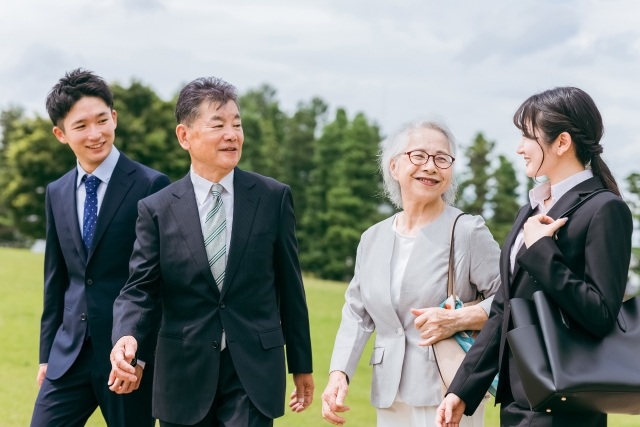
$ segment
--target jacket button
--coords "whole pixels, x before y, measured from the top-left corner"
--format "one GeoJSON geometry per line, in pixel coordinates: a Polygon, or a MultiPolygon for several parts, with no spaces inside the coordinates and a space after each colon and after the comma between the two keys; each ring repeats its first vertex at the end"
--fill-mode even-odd
{"type": "Polygon", "coordinates": [[[92,285],[93,283],[92,279],[87,279],[86,284],[88,285],[92,285]]]}
{"type": "Polygon", "coordinates": [[[398,328],[396,332],[398,336],[402,336],[403,334],[403,330],[402,328],[398,328]]]}
{"type": "Polygon", "coordinates": [[[84,313],[82,313],[80,317],[82,321],[86,321],[87,317],[88,316],[84,313]]]}
{"type": "Polygon", "coordinates": [[[218,348],[218,343],[219,342],[215,341],[213,343],[213,348],[216,349],[218,348]]]}
{"type": "Polygon", "coordinates": [[[222,301],[223,302],[220,302],[219,306],[222,310],[223,309],[226,307],[224,301],[222,301]]]}

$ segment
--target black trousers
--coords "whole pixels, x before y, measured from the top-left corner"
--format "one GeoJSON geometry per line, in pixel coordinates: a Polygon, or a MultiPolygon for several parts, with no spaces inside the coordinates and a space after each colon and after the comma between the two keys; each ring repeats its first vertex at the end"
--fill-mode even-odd
{"type": "Polygon", "coordinates": [[[56,380],[44,379],[36,400],[31,422],[31,427],[53,427],[63,426],[68,427],[83,426],[95,410],[99,407],[109,427],[153,427],[156,423],[151,414],[152,385],[153,377],[153,366],[146,366],[140,386],[137,391],[124,395],[119,395],[109,390],[107,385],[108,379],[104,374],[94,369],[94,354],[91,341],[87,340],[72,367],[60,378],[56,380]]]}
{"type": "MultiPolygon", "coordinates": [[[[221,352],[219,379],[215,397],[210,410],[203,420],[191,427],[273,427],[273,420],[262,414],[251,401],[245,391],[239,379],[229,351],[228,349],[221,352]]],[[[160,421],[160,427],[183,427],[183,425],[160,421]]]]}

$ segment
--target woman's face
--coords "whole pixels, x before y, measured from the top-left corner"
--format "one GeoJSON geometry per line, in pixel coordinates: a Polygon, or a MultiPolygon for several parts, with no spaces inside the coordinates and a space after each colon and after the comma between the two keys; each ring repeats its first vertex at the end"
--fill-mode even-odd
{"type": "MultiPolygon", "coordinates": [[[[546,175],[545,169],[549,162],[543,162],[545,155],[541,147],[545,145],[543,141],[539,143],[536,140],[528,138],[523,135],[517,149],[517,153],[524,157],[527,177],[532,178],[538,177],[546,175]]],[[[535,135],[539,136],[539,133],[536,131],[535,135]]]]}
{"type": "MultiPolygon", "coordinates": [[[[417,166],[411,162],[408,155],[402,154],[391,160],[391,174],[400,184],[403,203],[406,207],[408,203],[423,202],[428,203],[442,197],[450,185],[453,173],[453,167],[442,169],[437,167],[432,156],[425,165],[417,166]]],[[[420,149],[430,155],[443,154],[451,155],[448,140],[441,132],[431,129],[420,129],[412,132],[409,137],[408,143],[403,152],[408,152],[420,149]]]]}

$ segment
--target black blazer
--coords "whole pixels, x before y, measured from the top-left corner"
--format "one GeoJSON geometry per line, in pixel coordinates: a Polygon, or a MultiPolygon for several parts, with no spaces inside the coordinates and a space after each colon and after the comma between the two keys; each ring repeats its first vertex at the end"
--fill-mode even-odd
{"type": "MultiPolygon", "coordinates": [[[[518,405],[524,408],[530,408],[506,338],[507,332],[512,329],[509,299],[514,298],[532,298],[534,291],[543,290],[581,326],[596,336],[604,336],[614,326],[621,306],[627,281],[630,260],[633,226],[631,212],[623,200],[609,191],[594,197],[570,216],[568,222],[559,230],[557,241],[550,237],[542,238],[526,250],[521,249],[516,259],[513,275],[510,274],[510,251],[519,231],[532,213],[530,204],[525,205],[520,211],[502,250],[500,265],[503,288],[496,293],[488,320],[465,359],[448,391],[457,395],[466,403],[465,415],[474,414],[495,375],[500,372],[496,403],[503,401],[511,394],[518,405]]],[[[548,216],[556,219],[593,191],[603,188],[600,178],[594,177],[577,185],[566,193],[548,212],[548,216]]]]}
{"type": "MultiPolygon", "coordinates": [[[[96,366],[107,375],[110,371],[111,332],[113,304],[128,277],[128,266],[135,239],[136,206],[139,200],[170,184],[167,176],[131,160],[121,153],[107,188],[98,217],[91,250],[87,253],[81,237],[76,204],[77,169],[75,168],[48,186],[46,193],[46,235],[44,297],[44,308],[41,321],[40,342],[40,363],[48,363],[47,378],[55,380],[64,375],[74,362],[82,347],[88,326],[90,331],[96,366]]],[[[154,336],[141,344],[140,359],[153,364],[154,336]]]]}
{"type": "Polygon", "coordinates": [[[204,418],[214,399],[219,374],[220,344],[223,328],[226,333],[227,345],[241,382],[252,402],[266,417],[275,418],[284,414],[285,375],[284,341],[290,373],[312,373],[312,364],[308,314],[297,254],[294,211],[289,187],[274,180],[236,168],[234,176],[234,208],[233,227],[225,277],[221,293],[218,289],[208,264],[193,185],[189,175],[139,203],[138,207],[137,238],[130,265],[131,275],[114,306],[113,342],[128,334],[143,342],[154,330],[149,313],[160,300],[164,308],[157,346],[153,401],[153,416],[161,420],[178,424],[193,424],[204,418]]]}

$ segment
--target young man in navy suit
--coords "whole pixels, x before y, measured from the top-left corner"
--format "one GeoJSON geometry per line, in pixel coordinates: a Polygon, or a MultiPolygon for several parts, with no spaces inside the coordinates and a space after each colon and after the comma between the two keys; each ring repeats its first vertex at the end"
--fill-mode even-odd
{"type": "Polygon", "coordinates": [[[114,394],[108,388],[113,310],[113,303],[128,278],[128,265],[134,244],[138,201],[171,184],[167,176],[129,159],[113,146],[118,115],[113,108],[113,94],[103,79],[86,70],[79,69],[67,73],[50,91],[46,103],[48,113],[54,125],[53,133],[60,142],[68,145],[77,157],[77,166],[46,188],[46,240],[43,311],[40,338],[40,366],[36,381],[40,387],[31,422],[32,426],[82,426],[98,406],[109,426],[153,426],[155,422],[151,414],[152,373],[147,373],[154,359],[155,333],[140,345],[136,370],[138,381],[124,383],[114,394]]]}

